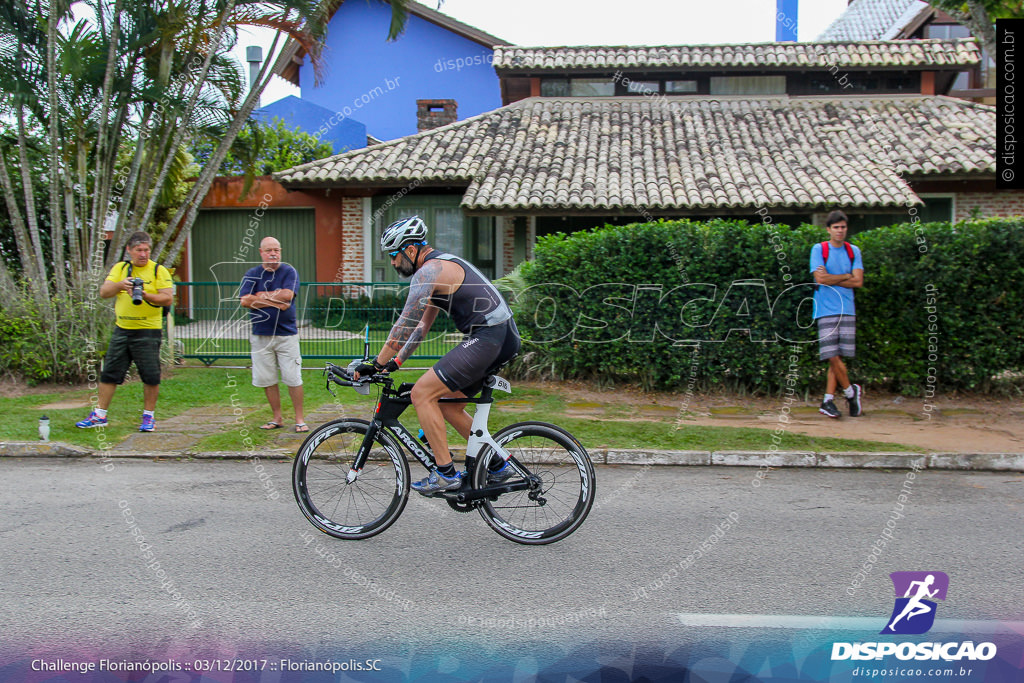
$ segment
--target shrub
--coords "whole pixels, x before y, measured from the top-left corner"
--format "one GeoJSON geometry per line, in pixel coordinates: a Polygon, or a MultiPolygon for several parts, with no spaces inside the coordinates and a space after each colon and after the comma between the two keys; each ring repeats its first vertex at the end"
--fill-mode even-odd
{"type": "MultiPolygon", "coordinates": [[[[606,227],[571,235],[558,234],[539,239],[533,261],[524,264],[507,285],[515,291],[513,305],[526,343],[518,371],[636,383],[647,389],[715,388],[767,393],[789,388],[800,391],[821,389],[826,365],[818,360],[816,334],[811,318],[809,256],[812,245],[827,238],[823,228],[806,225],[795,227],[729,220],[701,223],[682,220],[606,227]]],[[[851,239],[864,250],[865,287],[857,291],[858,354],[849,364],[858,381],[910,394],[957,389],[989,390],[996,374],[1024,369],[1024,324],[1021,319],[1024,231],[1019,219],[997,219],[971,223],[906,224],[864,232],[851,239]]]]}
{"type": "Polygon", "coordinates": [[[23,288],[4,297],[4,304],[0,311],[0,370],[23,380],[32,385],[42,382],[78,382],[89,378],[97,370],[103,356],[113,322],[113,316],[107,307],[74,295],[56,296],[46,304],[40,304],[23,288]]]}

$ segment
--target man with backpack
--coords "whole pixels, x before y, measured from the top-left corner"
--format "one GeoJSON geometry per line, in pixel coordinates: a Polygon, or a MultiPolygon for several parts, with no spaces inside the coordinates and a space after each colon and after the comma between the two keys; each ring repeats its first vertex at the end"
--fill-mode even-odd
{"type": "Polygon", "coordinates": [[[837,209],[828,214],[825,225],[830,239],[811,248],[810,269],[817,284],[814,296],[814,318],[817,322],[819,339],[819,358],[829,362],[825,394],[818,412],[836,420],[842,416],[834,402],[836,387],[842,388],[851,418],[862,415],[862,389],[858,384],[851,384],[843,357],[852,358],[855,354],[855,322],[854,289],[863,286],[863,267],[860,249],[845,241],[848,229],[847,215],[837,209]]]}

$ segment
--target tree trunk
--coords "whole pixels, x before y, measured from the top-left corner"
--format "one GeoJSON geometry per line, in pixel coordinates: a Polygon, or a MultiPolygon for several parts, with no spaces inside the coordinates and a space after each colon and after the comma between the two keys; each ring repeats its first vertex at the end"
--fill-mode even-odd
{"type": "Polygon", "coordinates": [[[56,62],[57,24],[61,14],[53,8],[47,22],[47,55],[48,120],[49,145],[51,150],[49,169],[50,182],[49,195],[51,226],[51,248],[53,263],[53,276],[56,293],[62,297],[67,291],[68,286],[64,252],[64,239],[65,233],[59,194],[63,185],[60,181],[61,176],[67,172],[66,162],[60,155],[52,152],[60,149],[60,120],[57,93],[56,62]],[[63,163],[57,164],[58,159],[63,163]]]}
{"type": "MultiPolygon", "coordinates": [[[[91,280],[100,280],[106,273],[94,273],[98,245],[104,238],[105,219],[112,179],[112,166],[103,162],[111,157],[116,157],[116,148],[113,144],[119,137],[115,130],[112,135],[108,121],[110,117],[114,78],[119,64],[119,57],[117,47],[121,37],[121,12],[123,8],[123,0],[115,0],[113,15],[114,20],[110,28],[110,39],[101,94],[95,154],[95,176],[88,221],[85,227],[86,233],[84,248],[91,280]]],[[[101,30],[106,31],[103,11],[98,11],[98,21],[101,22],[101,30]]],[[[134,60],[129,60],[129,73],[133,72],[134,60]]],[[[100,266],[105,265],[101,259],[100,266]]],[[[127,82],[132,82],[130,77],[127,82]]]]}
{"type": "MultiPolygon", "coordinates": [[[[214,40],[206,54],[200,75],[196,78],[196,82],[189,99],[188,109],[192,108],[197,100],[207,79],[210,67],[218,46],[224,35],[227,18],[234,9],[235,0],[231,0],[222,15],[214,40]]],[[[158,260],[178,227],[187,208],[197,196],[201,198],[194,185],[182,204],[169,222],[167,230],[153,251],[153,259],[158,260]]],[[[157,187],[161,186],[165,181],[173,160],[170,156],[161,171],[157,187]]],[[[147,221],[155,207],[155,195],[146,211],[147,221]]],[[[175,137],[174,144],[180,146],[184,132],[184,126],[179,135],[175,137]]],[[[170,268],[173,264],[173,258],[164,265],[170,268]]],[[[186,233],[192,228],[188,223],[186,233]]],[[[212,157],[207,167],[213,164],[212,157]]],[[[200,175],[201,179],[205,171],[205,167],[200,175]]],[[[227,139],[233,140],[229,133],[227,139]]],[[[219,168],[219,160],[215,168],[219,168]]],[[[180,228],[185,231],[185,225],[180,228]]],[[[173,243],[178,245],[178,239],[173,243]]]]}
{"type": "MultiPolygon", "coordinates": [[[[256,103],[271,78],[271,60],[267,59],[264,63],[240,110],[236,115],[224,138],[220,143],[189,193],[190,200],[183,203],[182,208],[188,208],[169,253],[163,260],[165,266],[170,267],[175,262],[194,224],[200,203],[208,192],[233,142],[255,108],[256,103]]],[[[268,53],[273,55],[281,34],[277,33],[268,53]]],[[[168,228],[177,224],[181,208],[168,228]]]]}
{"type": "MultiPolygon", "coordinates": [[[[178,148],[185,142],[188,131],[187,126],[168,126],[164,125],[168,133],[175,131],[174,137],[166,136],[164,140],[167,146],[165,159],[154,186],[155,190],[151,195],[141,219],[141,225],[147,225],[156,209],[159,196],[159,190],[167,181],[170,171],[173,166],[178,148]]],[[[196,79],[196,83],[186,104],[185,111],[193,109],[196,102],[206,81],[216,51],[211,49],[205,57],[201,72],[196,79]]],[[[172,220],[154,253],[158,256],[160,251],[166,246],[170,234],[174,232],[172,220]]],[[[222,23],[218,30],[214,44],[219,44],[226,28],[222,23]]],[[[225,14],[229,13],[234,7],[234,0],[232,0],[225,14]]]]}
{"type": "Polygon", "coordinates": [[[22,253],[22,262],[26,267],[26,278],[32,292],[38,296],[41,302],[50,299],[48,278],[45,265],[37,215],[35,208],[34,185],[31,177],[29,160],[27,154],[27,143],[25,131],[24,104],[20,102],[17,109],[17,119],[18,153],[21,178],[26,204],[25,210],[26,226],[31,244],[31,251],[22,253]]]}
{"type": "Polygon", "coordinates": [[[23,264],[23,278],[28,276],[31,271],[31,259],[26,263],[27,257],[31,255],[31,244],[20,208],[17,203],[17,197],[5,161],[0,158],[0,185],[3,189],[5,201],[13,229],[18,254],[22,256],[21,260],[23,264]]]}

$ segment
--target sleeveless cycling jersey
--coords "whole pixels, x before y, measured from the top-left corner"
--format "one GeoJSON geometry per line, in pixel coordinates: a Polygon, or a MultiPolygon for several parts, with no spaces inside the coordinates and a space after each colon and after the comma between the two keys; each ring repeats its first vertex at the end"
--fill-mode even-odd
{"type": "Polygon", "coordinates": [[[453,294],[432,294],[430,298],[431,304],[447,312],[460,332],[468,334],[476,327],[490,327],[498,325],[512,318],[512,311],[501,295],[491,282],[471,264],[464,260],[451,254],[434,251],[425,257],[425,261],[436,259],[451,261],[463,268],[465,274],[463,282],[453,294]]]}

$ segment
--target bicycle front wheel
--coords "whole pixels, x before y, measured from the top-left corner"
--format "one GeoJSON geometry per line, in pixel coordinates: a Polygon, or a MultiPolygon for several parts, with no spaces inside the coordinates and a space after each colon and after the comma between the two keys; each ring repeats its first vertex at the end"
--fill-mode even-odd
{"type": "Polygon", "coordinates": [[[378,432],[363,470],[356,475],[351,470],[370,423],[355,419],[341,419],[324,424],[309,435],[298,451],[293,467],[293,492],[301,511],[312,524],[325,533],[341,539],[354,540],[367,538],[383,531],[396,521],[405,507],[409,493],[409,468],[400,446],[385,432],[378,432]]]}
{"type": "MultiPolygon", "coordinates": [[[[512,460],[528,473],[534,485],[529,489],[502,494],[495,500],[485,499],[479,510],[483,518],[498,534],[518,543],[539,545],[559,541],[575,531],[586,518],[594,501],[596,478],[591,460],[585,449],[571,434],[557,426],[541,422],[523,422],[504,428],[495,435],[495,441],[510,452],[512,460]]],[[[492,448],[486,447],[481,453],[474,474],[474,487],[481,488],[487,485],[488,469],[499,457],[492,448]]],[[[523,481],[519,474],[514,474],[507,482],[523,481]]]]}

